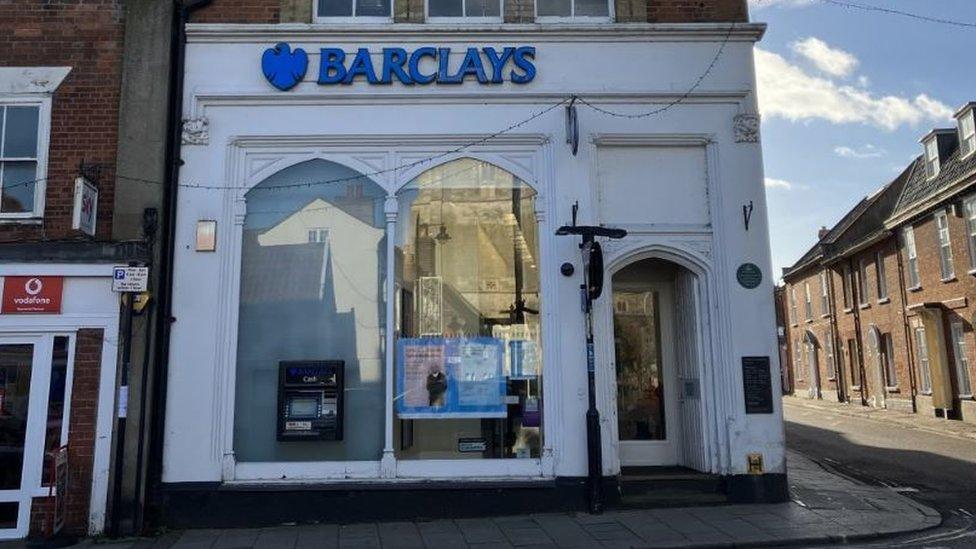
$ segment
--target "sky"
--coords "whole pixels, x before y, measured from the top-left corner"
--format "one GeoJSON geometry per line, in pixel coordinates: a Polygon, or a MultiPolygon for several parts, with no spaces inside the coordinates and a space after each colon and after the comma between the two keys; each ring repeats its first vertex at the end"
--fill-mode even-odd
{"type": "MultiPolygon", "coordinates": [[[[768,31],[755,50],[773,266],[776,280],[781,277],[781,268],[792,264],[816,242],[818,228],[835,224],[856,202],[892,180],[922,151],[919,139],[934,127],[956,127],[952,114],[968,101],[976,101],[976,74],[970,56],[976,54],[976,26],[961,27],[833,5],[822,0],[749,0],[752,21],[768,23],[768,31]]],[[[849,3],[887,8],[976,25],[976,0],[845,0],[849,3]]]]}

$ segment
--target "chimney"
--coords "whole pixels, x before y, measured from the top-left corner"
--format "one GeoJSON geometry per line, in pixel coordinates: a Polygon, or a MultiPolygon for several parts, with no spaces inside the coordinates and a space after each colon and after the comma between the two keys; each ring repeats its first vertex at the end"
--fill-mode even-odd
{"type": "Polygon", "coordinates": [[[829,232],[829,229],[824,226],[823,226],[819,229],[818,234],[818,240],[822,240],[829,232]]]}

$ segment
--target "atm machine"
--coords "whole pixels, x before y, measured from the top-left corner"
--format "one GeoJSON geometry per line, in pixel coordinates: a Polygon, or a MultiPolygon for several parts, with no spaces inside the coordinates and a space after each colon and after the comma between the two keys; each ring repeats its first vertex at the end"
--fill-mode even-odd
{"type": "Polygon", "coordinates": [[[280,361],[279,366],[277,441],[330,440],[341,441],[343,436],[343,386],[344,362],[336,359],[326,361],[280,361]]]}

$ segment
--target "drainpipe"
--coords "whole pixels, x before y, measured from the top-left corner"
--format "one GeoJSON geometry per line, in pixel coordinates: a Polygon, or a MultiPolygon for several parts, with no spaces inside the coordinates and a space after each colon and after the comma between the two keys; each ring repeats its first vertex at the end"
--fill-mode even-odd
{"type": "Polygon", "coordinates": [[[176,213],[180,167],[184,164],[180,159],[186,43],[185,27],[191,13],[209,4],[212,0],[174,0],[171,36],[167,141],[165,157],[166,175],[163,190],[163,211],[160,242],[161,246],[157,304],[159,316],[157,320],[154,354],[158,359],[153,375],[152,398],[153,413],[150,437],[148,480],[151,494],[157,499],[161,480],[164,429],[167,387],[169,346],[171,331],[172,318],[173,263],[175,252],[176,213]]]}
{"type": "Polygon", "coordinates": [[[910,393],[913,413],[918,413],[917,400],[917,386],[915,372],[912,331],[908,320],[907,311],[908,302],[901,246],[898,245],[897,235],[896,237],[896,253],[898,269],[899,283],[899,291],[901,299],[900,315],[902,319],[906,345],[905,346],[907,362],[907,367],[910,386],[910,393]]]}
{"type": "Polygon", "coordinates": [[[848,280],[851,289],[852,302],[851,304],[854,317],[855,335],[857,343],[857,358],[858,362],[857,366],[859,373],[860,398],[862,406],[867,406],[866,391],[866,381],[863,354],[863,342],[860,318],[860,298],[859,293],[860,271],[855,269],[853,257],[848,257],[848,275],[857,272],[856,281],[854,276],[848,280]]]}
{"type": "Polygon", "coordinates": [[[828,289],[828,312],[829,316],[828,320],[830,328],[830,336],[832,340],[833,358],[835,377],[839,401],[846,401],[847,395],[846,382],[841,368],[837,367],[839,361],[837,360],[841,353],[842,346],[840,342],[839,332],[837,328],[837,316],[835,296],[835,288],[832,269],[825,265],[824,267],[828,289]]]}

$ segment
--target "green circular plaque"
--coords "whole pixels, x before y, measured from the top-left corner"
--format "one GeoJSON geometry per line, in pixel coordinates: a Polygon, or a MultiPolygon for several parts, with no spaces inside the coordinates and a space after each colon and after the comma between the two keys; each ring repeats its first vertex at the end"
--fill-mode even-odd
{"type": "Polygon", "coordinates": [[[760,268],[756,265],[752,263],[743,263],[737,270],[736,274],[737,280],[741,286],[747,289],[753,289],[759,286],[762,280],[762,273],[760,268]]]}

